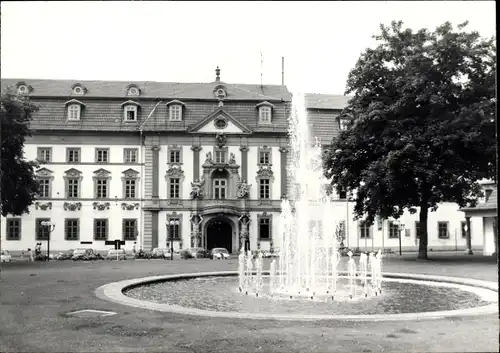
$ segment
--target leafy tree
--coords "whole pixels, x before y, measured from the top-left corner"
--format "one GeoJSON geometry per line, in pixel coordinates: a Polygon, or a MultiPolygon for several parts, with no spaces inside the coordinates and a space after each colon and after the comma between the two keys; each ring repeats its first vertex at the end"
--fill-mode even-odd
{"type": "Polygon", "coordinates": [[[365,217],[372,225],[376,216],[400,218],[405,209],[412,213],[420,212],[420,241],[418,258],[427,258],[427,212],[436,210],[440,202],[456,202],[459,206],[475,205],[481,192],[477,181],[484,177],[495,177],[496,161],[495,123],[496,119],[496,51],[494,39],[484,39],[476,32],[465,32],[466,23],[460,24],[456,31],[448,21],[433,32],[423,29],[417,32],[402,28],[402,22],[392,22],[390,27],[381,26],[381,34],[375,37],[379,44],[373,49],[366,49],[348,76],[346,93],[353,96],[341,116],[352,118],[347,129],[335,137],[323,156],[325,174],[339,190],[354,191],[355,218],[365,217]]]}
{"type": "Polygon", "coordinates": [[[0,108],[0,112],[1,122],[0,126],[1,146],[1,164],[0,168],[1,186],[1,215],[5,217],[9,214],[18,216],[28,212],[30,206],[36,198],[36,194],[38,190],[38,184],[35,178],[34,169],[38,167],[37,162],[25,160],[23,150],[25,139],[31,135],[29,124],[32,114],[39,108],[27,98],[16,93],[14,89],[9,88],[1,93],[0,108]]]}

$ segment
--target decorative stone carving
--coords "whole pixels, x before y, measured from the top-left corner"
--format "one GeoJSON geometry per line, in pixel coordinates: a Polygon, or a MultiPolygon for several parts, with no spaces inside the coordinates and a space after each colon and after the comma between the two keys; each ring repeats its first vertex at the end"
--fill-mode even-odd
{"type": "Polygon", "coordinates": [[[121,206],[122,210],[125,210],[130,211],[136,209],[136,210],[139,209],[139,203],[132,203],[128,204],[126,203],[122,203],[121,206]]]}
{"type": "Polygon", "coordinates": [[[246,198],[249,196],[249,192],[251,185],[250,185],[244,180],[240,181],[239,177],[236,185],[237,187],[237,197],[240,198],[246,198]]]}
{"type": "Polygon", "coordinates": [[[203,185],[205,184],[205,180],[202,179],[200,182],[197,178],[194,182],[191,182],[192,191],[190,192],[191,199],[202,199],[203,195],[203,185]]]}
{"type": "Polygon", "coordinates": [[[111,173],[108,171],[102,168],[100,168],[94,172],[94,178],[105,178],[109,177],[111,173]]]}
{"type": "Polygon", "coordinates": [[[230,153],[230,158],[229,156],[228,164],[236,164],[235,158],[235,154],[234,153],[230,153]]]}
{"type": "Polygon", "coordinates": [[[96,209],[100,211],[107,210],[111,209],[110,208],[110,203],[108,202],[103,203],[95,202],[91,205],[93,205],[93,209],[96,210],[96,209]]]}
{"type": "Polygon", "coordinates": [[[130,168],[121,173],[123,174],[123,178],[138,178],[139,174],[139,172],[134,170],[130,168]]]}
{"type": "Polygon", "coordinates": [[[36,172],[36,176],[39,177],[51,177],[53,172],[50,170],[46,168],[42,168],[37,171],[36,172]]]}
{"type": "Polygon", "coordinates": [[[220,148],[224,147],[226,145],[227,139],[227,138],[224,132],[218,132],[216,135],[216,145],[220,148]]]}
{"type": "Polygon", "coordinates": [[[257,178],[263,178],[274,179],[274,175],[272,170],[269,168],[265,168],[261,167],[257,172],[257,178]]]}
{"type": "Polygon", "coordinates": [[[65,172],[66,176],[66,177],[71,178],[77,178],[81,176],[81,172],[73,167],[65,172]]]}
{"type": "Polygon", "coordinates": [[[286,147],[279,147],[279,149],[278,149],[280,153],[286,153],[288,152],[288,148],[286,147]]]}
{"type": "Polygon", "coordinates": [[[52,208],[52,202],[43,203],[39,202],[35,202],[35,208],[36,210],[41,209],[43,211],[48,210],[46,209],[51,210],[52,208]]]}
{"type": "Polygon", "coordinates": [[[248,228],[250,221],[250,215],[247,213],[245,213],[241,216],[240,216],[239,220],[241,224],[240,231],[240,235],[241,243],[243,244],[246,238],[247,239],[249,236],[249,232],[248,228]]]}
{"type": "Polygon", "coordinates": [[[205,164],[213,164],[212,152],[210,150],[208,153],[207,151],[206,157],[205,164]]]}
{"type": "Polygon", "coordinates": [[[191,150],[195,152],[197,152],[201,151],[202,147],[198,145],[193,145],[192,147],[191,145],[191,150]]]}
{"type": "Polygon", "coordinates": [[[249,147],[247,146],[240,146],[240,148],[239,148],[241,152],[247,152],[249,151],[249,147]]]}
{"type": "Polygon", "coordinates": [[[184,176],[184,171],[179,167],[170,167],[167,171],[166,173],[168,177],[178,178],[182,179],[184,176]]]}
{"type": "Polygon", "coordinates": [[[81,210],[82,204],[79,202],[73,202],[75,203],[68,202],[64,202],[63,207],[64,210],[67,211],[72,211],[81,210]]]}

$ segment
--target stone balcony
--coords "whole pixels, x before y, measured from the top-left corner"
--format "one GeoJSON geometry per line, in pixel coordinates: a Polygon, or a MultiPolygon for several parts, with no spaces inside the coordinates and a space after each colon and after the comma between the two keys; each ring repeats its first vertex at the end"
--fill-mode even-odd
{"type": "Polygon", "coordinates": [[[203,199],[199,200],[183,199],[152,199],[150,200],[145,200],[143,208],[146,210],[156,211],[163,210],[192,210],[196,209],[208,214],[211,213],[223,213],[227,212],[230,213],[247,211],[251,210],[260,211],[281,211],[281,200],[258,200],[236,199],[203,199]]]}

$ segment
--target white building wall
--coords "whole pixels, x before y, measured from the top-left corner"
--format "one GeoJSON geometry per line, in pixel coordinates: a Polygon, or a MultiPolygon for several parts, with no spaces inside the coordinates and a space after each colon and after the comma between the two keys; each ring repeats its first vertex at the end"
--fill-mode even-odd
{"type": "Polygon", "coordinates": [[[481,218],[485,221],[483,222],[484,232],[484,236],[483,240],[484,242],[483,251],[483,255],[492,255],[495,251],[495,244],[494,239],[495,235],[494,230],[494,218],[490,217],[484,217],[486,218],[481,218]]]}

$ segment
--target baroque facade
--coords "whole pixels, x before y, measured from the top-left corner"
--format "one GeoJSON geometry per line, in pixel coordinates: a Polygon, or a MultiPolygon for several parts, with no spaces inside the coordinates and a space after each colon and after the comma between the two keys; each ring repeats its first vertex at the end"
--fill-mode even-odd
{"type": "MultiPolygon", "coordinates": [[[[105,240],[124,240],[126,249],[132,249],[134,243],[146,250],[158,247],[179,249],[224,247],[233,253],[243,246],[253,250],[267,250],[273,248],[273,237],[279,230],[280,201],[290,187],[286,171],[289,156],[287,135],[292,96],[285,86],[236,84],[222,83],[218,67],[214,83],[117,82],[17,79],[2,79],[2,90],[10,85],[41,106],[32,120],[33,135],[25,143],[25,158],[38,160],[42,163],[36,173],[40,183],[40,195],[26,216],[2,218],[1,226],[2,248],[17,252],[50,240],[50,248],[56,251],[82,247],[106,250],[105,240]],[[55,226],[52,231],[41,224],[50,220],[55,226]]],[[[344,222],[345,245],[354,248],[398,248],[399,234],[392,220],[383,220],[369,227],[352,219],[352,204],[342,195],[334,195],[336,213],[332,218],[344,222]]],[[[312,133],[325,145],[345,126],[337,117],[348,101],[344,96],[308,94],[306,100],[312,133]]],[[[466,246],[463,230],[464,215],[455,204],[443,204],[437,211],[429,214],[429,248],[452,249],[466,246]]],[[[405,215],[401,221],[406,227],[401,238],[403,251],[418,247],[416,215],[405,215]]],[[[472,231],[473,247],[480,247],[483,241],[472,231]]]]}

